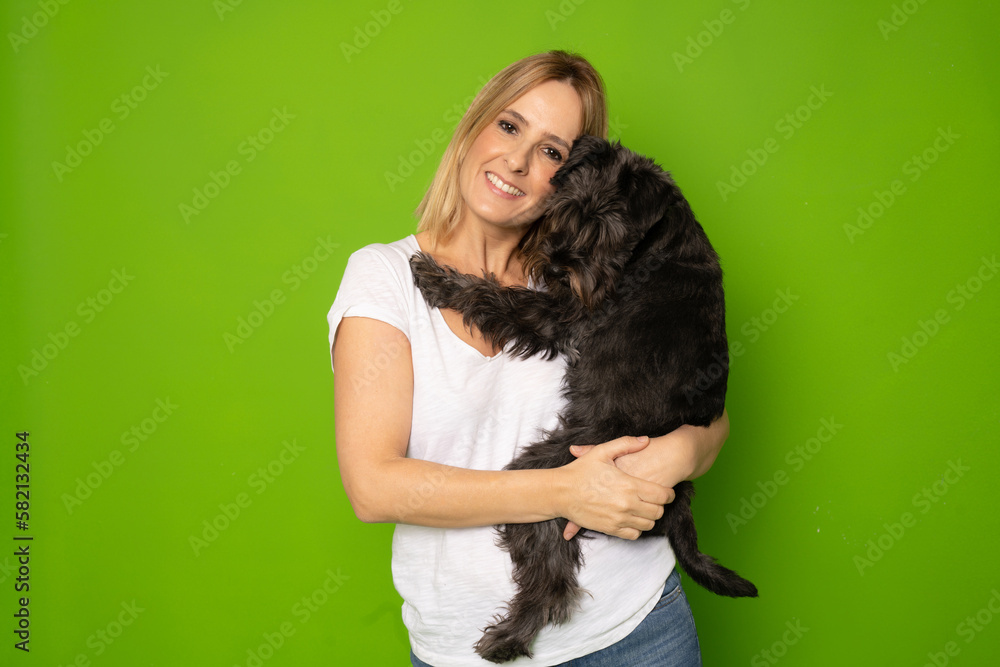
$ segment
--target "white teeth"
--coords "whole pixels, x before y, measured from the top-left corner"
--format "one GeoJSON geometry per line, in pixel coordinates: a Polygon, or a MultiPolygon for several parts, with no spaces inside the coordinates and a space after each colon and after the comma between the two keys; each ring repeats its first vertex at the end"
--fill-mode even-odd
{"type": "Polygon", "coordinates": [[[523,196],[526,194],[513,186],[506,184],[494,174],[490,172],[487,172],[487,178],[498,188],[509,194],[517,196],[523,196]]]}

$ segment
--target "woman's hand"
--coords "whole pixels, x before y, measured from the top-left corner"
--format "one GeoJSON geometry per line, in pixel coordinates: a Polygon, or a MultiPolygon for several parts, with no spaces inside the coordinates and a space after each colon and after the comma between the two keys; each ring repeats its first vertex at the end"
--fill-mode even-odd
{"type": "MultiPolygon", "coordinates": [[[[615,465],[622,471],[632,476],[672,488],[681,481],[694,479],[707,472],[714,462],[729,433],[728,413],[724,411],[722,416],[707,427],[684,425],[669,434],[651,439],[649,446],[622,455],[615,459],[615,465]]],[[[570,448],[574,456],[581,457],[593,450],[595,446],[575,446],[570,448]]],[[[571,521],[564,531],[564,539],[571,539],[580,529],[579,525],[571,521]]],[[[674,499],[672,492],[668,503],[674,499]]]]}
{"type": "Polygon", "coordinates": [[[637,539],[643,531],[650,530],[663,513],[663,505],[673,500],[673,489],[625,473],[616,465],[616,461],[646,449],[650,441],[648,437],[622,437],[600,445],[586,448],[575,461],[559,469],[562,473],[561,482],[557,495],[562,499],[559,506],[560,515],[570,520],[571,525],[580,526],[610,535],[632,540],[637,539]]]}

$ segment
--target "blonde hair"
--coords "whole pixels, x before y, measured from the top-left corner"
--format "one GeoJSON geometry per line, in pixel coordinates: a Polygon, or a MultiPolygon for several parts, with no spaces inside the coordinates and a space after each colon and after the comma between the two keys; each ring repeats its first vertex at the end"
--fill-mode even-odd
{"type": "Polygon", "coordinates": [[[607,138],[608,116],[604,84],[599,74],[587,60],[576,54],[555,50],[524,58],[506,67],[487,82],[477,95],[460,121],[445,151],[431,184],[415,212],[419,220],[418,231],[427,231],[434,241],[446,238],[453,231],[463,212],[464,205],[459,186],[459,175],[462,164],[472,144],[482,131],[506,108],[515,100],[539,84],[551,80],[562,81],[571,84],[581,98],[583,108],[582,133],[607,138]]]}

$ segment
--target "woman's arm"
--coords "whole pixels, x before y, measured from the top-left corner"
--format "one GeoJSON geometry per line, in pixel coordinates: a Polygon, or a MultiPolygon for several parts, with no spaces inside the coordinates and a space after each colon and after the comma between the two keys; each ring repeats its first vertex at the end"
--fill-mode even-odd
{"type": "Polygon", "coordinates": [[[441,527],[460,527],[540,521],[563,516],[582,526],[614,536],[635,539],[662,515],[662,506],[673,494],[672,489],[628,475],[617,468],[614,460],[644,448],[647,442],[637,438],[623,438],[593,448],[565,467],[547,470],[491,471],[468,470],[405,457],[411,422],[413,391],[412,358],[408,339],[398,329],[375,319],[350,317],[341,321],[332,353],[335,367],[335,427],[338,461],[345,490],[357,516],[365,522],[389,522],[441,527]]]}
{"type": "Polygon", "coordinates": [[[666,486],[672,487],[682,481],[695,479],[706,473],[710,469],[729,434],[729,414],[724,410],[722,415],[707,427],[684,425],[666,435],[651,439],[650,445],[643,450],[619,458],[616,462],[619,468],[632,475],[666,486]]]}
{"type": "MultiPolygon", "coordinates": [[[[672,487],[683,480],[692,480],[704,474],[710,469],[729,434],[729,416],[724,408],[723,415],[706,427],[684,425],[666,435],[653,438],[645,449],[619,457],[615,462],[620,469],[635,477],[655,482],[663,486],[672,487]]],[[[578,532],[579,527],[570,522],[564,531],[564,539],[570,539],[578,532]]],[[[573,446],[570,451],[576,456],[581,456],[589,450],[589,446],[573,446]]]]}

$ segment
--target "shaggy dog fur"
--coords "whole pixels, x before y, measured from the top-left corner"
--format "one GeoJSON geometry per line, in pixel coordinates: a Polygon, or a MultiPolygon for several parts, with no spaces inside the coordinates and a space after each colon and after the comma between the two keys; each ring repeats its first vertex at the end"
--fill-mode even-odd
{"type": "MultiPolygon", "coordinates": [[[[722,414],[728,374],[728,355],[722,275],[717,255],[671,176],[649,159],[595,137],[580,137],[552,182],[556,187],[543,217],[521,243],[528,273],[546,289],[503,288],[490,276],[479,278],[443,268],[422,252],[410,258],[415,282],[431,306],[456,309],[489,340],[519,356],[566,354],[570,361],[563,386],[568,402],[557,427],[541,441],[527,446],[506,469],[554,468],[574,461],[569,446],[602,443],[627,434],[661,436],[684,424],[705,426],[722,414]]],[[[510,553],[517,590],[505,617],[497,617],[474,647],[483,658],[499,663],[530,654],[530,643],[544,625],[566,621],[582,594],[576,575],[582,561],[579,539],[563,540],[564,518],[543,523],[499,525],[500,545],[510,553]]],[[[754,585],[699,551],[691,508],[693,485],[685,480],[675,487],[676,497],[646,536],[667,535],[679,562],[694,581],[717,594],[738,597],[757,596],[754,585]]]]}

